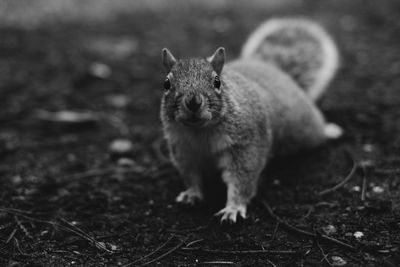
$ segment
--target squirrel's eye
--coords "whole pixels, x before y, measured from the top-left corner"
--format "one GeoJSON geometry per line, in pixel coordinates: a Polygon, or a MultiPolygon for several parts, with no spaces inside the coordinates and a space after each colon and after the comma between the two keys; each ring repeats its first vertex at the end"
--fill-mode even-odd
{"type": "Polygon", "coordinates": [[[218,89],[220,88],[221,84],[219,77],[220,76],[215,76],[214,81],[214,87],[218,89]]]}
{"type": "Polygon", "coordinates": [[[166,78],[164,82],[164,86],[165,90],[169,90],[171,87],[171,83],[169,79],[170,78],[166,78]]]}

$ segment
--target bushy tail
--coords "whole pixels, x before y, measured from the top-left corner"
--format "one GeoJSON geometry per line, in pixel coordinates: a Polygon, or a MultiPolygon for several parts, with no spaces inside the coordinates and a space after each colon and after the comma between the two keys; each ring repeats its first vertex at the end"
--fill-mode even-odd
{"type": "Polygon", "coordinates": [[[282,18],[278,19],[272,19],[264,23],[252,33],[242,48],[241,58],[255,58],[271,62],[289,74],[312,99],[316,100],[320,97],[335,74],[339,64],[338,50],[334,42],[327,32],[317,23],[304,19],[295,19],[282,18]]]}

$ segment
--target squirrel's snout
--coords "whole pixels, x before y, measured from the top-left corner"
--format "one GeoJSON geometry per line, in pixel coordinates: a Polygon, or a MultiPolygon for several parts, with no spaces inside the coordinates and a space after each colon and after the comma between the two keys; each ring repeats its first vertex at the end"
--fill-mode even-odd
{"type": "Polygon", "coordinates": [[[187,109],[192,112],[195,112],[199,110],[203,102],[203,99],[201,95],[200,95],[197,94],[190,97],[186,97],[183,102],[187,109]]]}

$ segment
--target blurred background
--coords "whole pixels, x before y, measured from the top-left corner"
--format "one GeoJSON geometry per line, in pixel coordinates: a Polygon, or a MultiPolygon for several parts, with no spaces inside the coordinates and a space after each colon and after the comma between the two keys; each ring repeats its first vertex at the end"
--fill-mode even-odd
{"type": "MultiPolygon", "coordinates": [[[[385,246],[399,246],[398,224],[400,205],[399,174],[400,122],[400,2],[395,0],[376,1],[372,0],[255,0],[239,1],[219,0],[173,1],[151,0],[0,0],[0,265],[40,263],[46,266],[76,264],[123,264],[131,262],[155,249],[174,233],[175,238],[193,233],[193,239],[205,239],[204,244],[221,249],[241,249],[268,248],[272,244],[264,234],[274,232],[275,225],[262,217],[262,212],[254,208],[250,219],[243,228],[221,231],[219,225],[210,223],[215,206],[192,211],[180,210],[174,203],[175,196],[184,186],[168,160],[158,116],[164,70],[160,65],[162,47],[168,47],[177,57],[208,56],[219,46],[226,47],[228,60],[237,56],[247,36],[261,23],[270,17],[303,16],[318,21],[330,32],[338,44],[341,55],[341,67],[328,92],[319,104],[329,120],[341,125],[346,133],[343,139],[311,153],[278,162],[268,173],[263,198],[300,224],[319,227],[329,223],[337,226],[337,236],[355,242],[350,233],[362,229],[368,241],[385,246]],[[355,208],[366,203],[360,201],[361,174],[327,201],[337,208],[316,209],[304,218],[315,198],[311,193],[331,187],[350,170],[351,164],[344,155],[349,150],[357,161],[370,161],[375,167],[366,188],[373,214],[355,208]],[[73,232],[65,221],[72,222],[88,235],[82,237],[73,232]]],[[[326,251],[356,265],[396,262],[390,250],[386,256],[366,256],[361,253],[349,254],[328,247],[326,251]]],[[[301,249],[308,241],[294,239],[281,232],[276,237],[274,249],[301,249]]],[[[180,252],[165,260],[164,264],[181,265],[208,259],[208,256],[180,252]]],[[[318,249],[305,258],[292,259],[276,256],[273,262],[292,265],[320,261],[320,253],[318,249]]],[[[220,258],[250,265],[266,263],[260,257],[237,256],[220,258]]]]}
{"type": "MultiPolygon", "coordinates": [[[[151,0],[147,1],[143,0],[134,1],[124,0],[116,0],[112,2],[105,0],[87,0],[83,1],[75,0],[64,1],[60,0],[38,0],[34,1],[24,0],[3,0],[1,3],[1,19],[2,23],[13,25],[17,25],[30,28],[39,26],[40,24],[58,21],[69,22],[83,22],[113,19],[122,14],[133,14],[139,11],[159,11],[165,9],[174,10],[179,12],[181,8],[189,8],[197,5],[211,9],[220,9],[229,6],[244,6],[239,1],[217,0],[216,1],[206,0],[202,1],[198,0],[187,1],[179,0],[168,1],[156,0],[151,0]]],[[[279,1],[279,0],[252,0],[247,4],[257,8],[273,8],[287,6],[297,6],[301,4],[302,0],[296,0],[292,1],[286,0],[279,1]]]]}

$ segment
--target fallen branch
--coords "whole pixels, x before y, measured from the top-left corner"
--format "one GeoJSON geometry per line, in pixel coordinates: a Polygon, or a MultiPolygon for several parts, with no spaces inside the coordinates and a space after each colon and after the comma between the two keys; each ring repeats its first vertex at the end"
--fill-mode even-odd
{"type": "Polygon", "coordinates": [[[271,208],[266,202],[262,202],[263,206],[264,206],[268,213],[274,220],[278,222],[290,231],[310,238],[311,239],[318,241],[323,241],[340,246],[340,247],[345,248],[352,251],[356,251],[358,250],[354,247],[348,244],[334,238],[324,235],[318,235],[298,228],[287,223],[287,222],[275,215],[271,208]]]}
{"type": "Polygon", "coordinates": [[[349,174],[346,176],[344,180],[343,180],[339,183],[333,187],[328,189],[326,189],[322,191],[317,193],[319,196],[323,196],[331,193],[337,190],[345,185],[354,175],[358,167],[358,164],[352,158],[353,162],[353,166],[349,174]]]}

